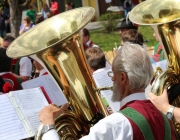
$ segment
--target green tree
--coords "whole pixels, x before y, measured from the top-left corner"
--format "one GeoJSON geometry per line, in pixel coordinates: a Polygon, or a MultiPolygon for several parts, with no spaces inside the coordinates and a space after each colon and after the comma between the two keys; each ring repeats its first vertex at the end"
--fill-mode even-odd
{"type": "Polygon", "coordinates": [[[21,24],[22,16],[22,11],[28,9],[29,6],[31,2],[31,0],[8,0],[8,1],[10,8],[10,18],[11,28],[11,32],[14,37],[17,37],[19,34],[19,28],[21,24]]]}

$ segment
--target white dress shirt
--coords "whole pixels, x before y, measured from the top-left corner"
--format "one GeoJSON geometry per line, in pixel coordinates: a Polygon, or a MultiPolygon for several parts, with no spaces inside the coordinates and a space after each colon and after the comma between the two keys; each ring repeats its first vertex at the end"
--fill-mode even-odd
{"type": "Polygon", "coordinates": [[[20,60],[19,64],[20,66],[19,72],[20,76],[31,76],[32,69],[32,65],[31,60],[27,57],[22,57],[20,60]]]}
{"type": "Polygon", "coordinates": [[[41,69],[43,70],[40,70],[39,76],[42,76],[47,72],[46,69],[41,69]]]}
{"type": "MultiPolygon", "coordinates": [[[[98,122],[97,124],[92,127],[91,126],[90,133],[86,136],[83,137],[79,140],[133,140],[133,134],[132,127],[128,119],[122,114],[118,112],[116,112],[106,117],[98,122]]],[[[145,93],[135,93],[124,98],[121,102],[121,107],[125,105],[127,103],[134,100],[146,100],[145,93]]],[[[60,140],[56,130],[55,131],[54,129],[49,131],[43,135],[42,140],[60,140]]]]}
{"type": "MultiPolygon", "coordinates": [[[[89,40],[86,44],[89,48],[91,41],[91,40],[89,40]]],[[[92,47],[98,47],[99,49],[99,46],[95,44],[92,44],[92,47]]]]}

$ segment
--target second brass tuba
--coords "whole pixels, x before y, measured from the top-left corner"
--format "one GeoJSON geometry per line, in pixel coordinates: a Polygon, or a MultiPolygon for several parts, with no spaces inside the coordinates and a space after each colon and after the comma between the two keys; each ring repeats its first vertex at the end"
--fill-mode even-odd
{"type": "MultiPolygon", "coordinates": [[[[158,37],[160,42],[163,47],[168,63],[168,67],[167,71],[161,73],[156,75],[155,79],[152,85],[152,92],[156,94],[157,95],[161,95],[164,87],[166,86],[169,90],[174,84],[180,83],[180,0],[149,0],[144,2],[143,2],[137,6],[130,12],[129,17],[132,22],[141,25],[150,25],[153,29],[158,37]]],[[[177,133],[177,139],[179,139],[180,129],[180,124],[174,121],[174,125],[177,133]]],[[[173,102],[172,104],[178,107],[180,107],[180,100],[179,95],[173,102]]],[[[175,95],[169,95],[170,97],[175,95]]]]}
{"type": "MultiPolygon", "coordinates": [[[[84,7],[68,11],[53,17],[37,25],[16,39],[10,46],[7,51],[7,55],[10,57],[16,57],[29,56],[39,62],[48,72],[52,77],[56,83],[63,92],[66,98],[70,105],[71,110],[66,111],[56,119],[56,128],[58,133],[62,140],[75,140],[80,138],[84,135],[88,134],[90,127],[96,123],[100,119],[108,115],[107,111],[104,107],[101,101],[99,94],[94,90],[95,84],[92,77],[87,63],[85,58],[83,46],[82,45],[81,34],[80,30],[92,19],[95,13],[94,9],[90,7],[84,7]]],[[[37,140],[41,139],[41,126],[35,138],[37,140]]]]}

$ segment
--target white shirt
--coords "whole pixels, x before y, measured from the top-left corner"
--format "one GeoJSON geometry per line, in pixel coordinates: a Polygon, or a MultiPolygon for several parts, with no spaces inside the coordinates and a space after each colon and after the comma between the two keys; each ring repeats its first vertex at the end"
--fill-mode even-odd
{"type": "MultiPolygon", "coordinates": [[[[132,127],[129,121],[125,116],[118,112],[117,112],[108,116],[101,120],[95,125],[92,128],[91,126],[90,133],[86,136],[83,137],[79,140],[133,140],[133,132],[132,127]]],[[[133,100],[146,100],[145,93],[135,93],[124,98],[121,102],[121,107],[127,103],[133,100]]],[[[59,140],[59,138],[56,129],[55,131],[54,129],[49,131],[43,135],[42,140],[59,140]]]]}
{"type": "Polygon", "coordinates": [[[43,74],[45,74],[47,72],[46,69],[41,69],[43,70],[40,70],[39,76],[43,76],[43,74]]]}
{"type": "Polygon", "coordinates": [[[31,60],[27,57],[22,57],[20,60],[19,64],[20,66],[19,72],[20,76],[31,76],[32,69],[32,65],[31,60]]]}
{"type": "Polygon", "coordinates": [[[102,68],[101,68],[93,72],[93,74],[101,72],[107,69],[106,68],[106,67],[102,68]]]}
{"type": "MultiPolygon", "coordinates": [[[[91,40],[89,40],[86,44],[89,48],[91,41],[91,40]]],[[[92,47],[98,47],[99,49],[99,46],[95,44],[92,44],[92,47]]]]}

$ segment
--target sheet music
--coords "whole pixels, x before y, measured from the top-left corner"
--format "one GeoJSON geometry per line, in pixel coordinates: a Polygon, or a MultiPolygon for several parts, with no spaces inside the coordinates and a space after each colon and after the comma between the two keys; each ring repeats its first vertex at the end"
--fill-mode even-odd
{"type": "MultiPolygon", "coordinates": [[[[105,70],[101,72],[93,74],[93,77],[95,81],[97,87],[99,88],[103,87],[108,86],[108,87],[113,85],[113,82],[109,76],[107,75],[108,71],[112,71],[111,69],[109,70],[105,70]]],[[[119,111],[120,107],[120,102],[115,102],[111,101],[111,96],[112,98],[113,91],[109,90],[104,90],[106,91],[101,91],[101,93],[106,99],[110,106],[113,110],[113,112],[119,111]]]]}
{"type": "Polygon", "coordinates": [[[154,70],[158,67],[159,67],[164,71],[166,71],[168,66],[167,60],[163,60],[152,64],[154,70]]]}
{"type": "Polygon", "coordinates": [[[18,117],[17,113],[15,112],[14,108],[11,103],[7,95],[8,94],[3,94],[5,95],[0,95],[0,127],[0,140],[17,140],[27,138],[28,136],[21,122],[18,117]]]}
{"type": "Polygon", "coordinates": [[[15,91],[9,93],[12,94],[16,101],[16,102],[20,109],[22,113],[27,119],[29,122],[34,133],[34,135],[36,131],[39,125],[40,125],[39,116],[38,116],[40,111],[43,107],[48,105],[48,103],[43,93],[40,88],[33,88],[35,89],[30,89],[15,91]]]}
{"type": "Polygon", "coordinates": [[[23,89],[27,89],[34,88],[38,87],[43,86],[45,90],[52,102],[53,103],[58,105],[59,106],[63,105],[63,104],[67,103],[67,101],[62,92],[62,91],[53,80],[48,73],[47,75],[41,76],[37,78],[30,80],[27,81],[22,83],[22,85],[23,89]]]}

